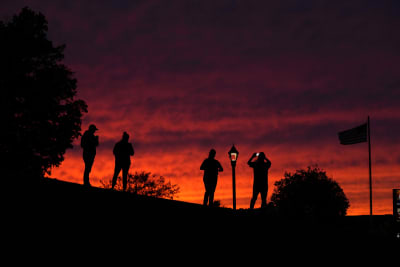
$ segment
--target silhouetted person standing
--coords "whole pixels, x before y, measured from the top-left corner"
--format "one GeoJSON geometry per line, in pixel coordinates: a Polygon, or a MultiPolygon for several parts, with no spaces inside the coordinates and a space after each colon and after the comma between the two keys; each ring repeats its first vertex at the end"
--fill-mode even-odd
{"type": "Polygon", "coordinates": [[[218,173],[223,171],[223,169],[219,161],[215,159],[216,151],[212,148],[209,153],[209,157],[203,161],[201,165],[200,170],[204,170],[204,174],[203,179],[205,187],[205,191],[203,205],[207,205],[208,202],[210,207],[213,205],[214,197],[214,193],[216,188],[218,177],[218,173]]]}
{"type": "Polygon", "coordinates": [[[91,186],[89,180],[89,175],[91,171],[94,161],[96,154],[96,148],[99,144],[99,140],[98,136],[95,136],[94,133],[98,130],[96,126],[94,124],[90,125],[88,129],[83,135],[81,139],[81,146],[83,149],[83,159],[85,164],[84,177],[84,185],[87,186],[91,186]]]}
{"type": "Polygon", "coordinates": [[[117,142],[113,150],[113,154],[115,155],[115,169],[113,178],[112,183],[112,188],[113,190],[115,186],[117,181],[118,176],[122,168],[123,186],[123,190],[126,191],[127,185],[127,177],[131,162],[130,157],[134,155],[134,150],[132,144],[128,142],[129,138],[129,134],[125,132],[124,131],[122,138],[123,139],[118,142],[117,142]]]}
{"type": "Polygon", "coordinates": [[[259,193],[261,194],[262,203],[261,208],[266,207],[267,203],[266,198],[267,200],[268,186],[268,171],[271,166],[271,161],[267,158],[263,152],[258,153],[254,153],[248,162],[248,165],[254,169],[254,174],[253,193],[250,205],[250,209],[253,209],[259,193]],[[252,160],[258,156],[257,160],[253,162],[252,160]]]}

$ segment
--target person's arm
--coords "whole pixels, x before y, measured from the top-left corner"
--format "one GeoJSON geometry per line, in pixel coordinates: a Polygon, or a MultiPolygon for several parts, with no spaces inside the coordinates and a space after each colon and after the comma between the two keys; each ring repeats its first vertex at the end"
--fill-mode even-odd
{"type": "Polygon", "coordinates": [[[81,138],[81,147],[85,149],[86,147],[86,137],[87,139],[86,134],[83,134],[81,138]]]}
{"type": "Polygon", "coordinates": [[[200,170],[205,170],[205,167],[206,163],[205,165],[206,160],[204,160],[200,167],[200,170]]]}
{"type": "Polygon", "coordinates": [[[221,164],[220,163],[219,161],[218,163],[218,170],[219,172],[223,172],[223,168],[221,164]]]}
{"type": "Polygon", "coordinates": [[[247,163],[250,167],[252,164],[252,160],[257,156],[255,152],[250,158],[248,162],[247,163]]]}
{"type": "Polygon", "coordinates": [[[94,136],[94,145],[96,148],[99,144],[99,136],[94,136]]]}
{"type": "Polygon", "coordinates": [[[130,152],[129,150],[131,156],[135,155],[134,154],[134,150],[132,144],[129,144],[130,148],[130,152]]]}
{"type": "Polygon", "coordinates": [[[118,143],[114,146],[113,150],[113,154],[116,155],[117,153],[117,149],[118,143]]]}
{"type": "Polygon", "coordinates": [[[268,166],[269,169],[271,165],[271,161],[266,157],[265,158],[266,162],[268,166]]]}

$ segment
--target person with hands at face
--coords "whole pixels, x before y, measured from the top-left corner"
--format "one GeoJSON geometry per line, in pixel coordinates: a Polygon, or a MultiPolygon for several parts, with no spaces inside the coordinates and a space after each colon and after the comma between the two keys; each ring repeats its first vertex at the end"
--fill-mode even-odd
{"type": "Polygon", "coordinates": [[[252,168],[254,172],[253,193],[250,204],[250,209],[253,209],[259,193],[261,197],[262,202],[261,207],[263,208],[267,206],[267,200],[266,202],[268,190],[268,171],[271,166],[271,162],[265,155],[263,151],[259,153],[254,153],[248,161],[248,165],[252,168]]]}

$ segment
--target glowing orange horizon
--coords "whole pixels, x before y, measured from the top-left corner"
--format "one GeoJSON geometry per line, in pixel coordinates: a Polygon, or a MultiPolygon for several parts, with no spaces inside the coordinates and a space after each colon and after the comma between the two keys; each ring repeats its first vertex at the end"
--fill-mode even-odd
{"type": "MultiPolygon", "coordinates": [[[[203,151],[186,149],[181,151],[171,151],[165,154],[159,151],[142,155],[138,150],[132,160],[130,172],[141,171],[147,171],[163,176],[172,183],[180,186],[180,193],[174,198],[183,201],[201,204],[203,199],[204,189],[202,178],[203,174],[199,167],[203,159],[207,156],[208,150],[203,151]]],[[[320,159],[319,167],[327,171],[327,175],[337,181],[343,189],[350,202],[350,206],[347,215],[369,215],[368,166],[335,168],[323,166],[327,159],[320,159]]],[[[395,186],[397,181],[393,177],[388,180],[392,172],[400,172],[400,166],[395,166],[388,172],[386,168],[379,168],[379,166],[373,166],[373,214],[392,214],[392,206],[391,191],[395,186]]],[[[252,191],[253,175],[251,170],[246,163],[251,154],[252,148],[238,147],[240,153],[236,170],[236,184],[237,208],[248,209],[252,191]]],[[[226,207],[232,207],[232,191],[231,168],[227,152],[230,146],[228,144],[225,149],[217,147],[217,158],[224,167],[224,172],[220,173],[215,196],[215,200],[220,200],[222,205],[226,207]]],[[[80,154],[81,150],[76,147],[74,153],[67,153],[66,158],[61,167],[53,169],[51,176],[59,179],[77,183],[82,183],[84,165],[80,154]]],[[[267,155],[272,160],[272,166],[269,175],[269,183],[268,202],[274,189],[274,182],[282,178],[285,171],[293,172],[297,169],[304,168],[311,164],[305,160],[298,160],[290,169],[285,161],[290,155],[283,153],[278,154],[273,148],[267,155]]],[[[91,183],[95,186],[101,186],[100,180],[108,180],[112,177],[114,166],[114,159],[111,151],[101,151],[97,154],[91,175],[91,183]]],[[[298,158],[305,159],[310,151],[306,151],[298,158]]],[[[257,199],[256,208],[261,204],[257,199]]]]}

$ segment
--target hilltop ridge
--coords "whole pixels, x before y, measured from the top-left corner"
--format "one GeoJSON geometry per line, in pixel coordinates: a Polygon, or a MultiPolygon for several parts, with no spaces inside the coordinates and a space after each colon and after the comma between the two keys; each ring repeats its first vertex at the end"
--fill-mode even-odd
{"type": "Polygon", "coordinates": [[[394,236],[395,226],[392,216],[374,216],[374,228],[371,232],[368,216],[348,216],[331,221],[301,220],[282,218],[267,210],[240,210],[234,211],[228,208],[210,208],[197,204],[179,201],[136,195],[129,193],[93,187],[88,188],[77,184],[46,178],[27,190],[21,190],[19,194],[14,194],[13,208],[8,207],[8,217],[11,224],[9,229],[17,229],[23,237],[31,234],[52,239],[55,235],[63,240],[78,240],[83,237],[95,240],[112,240],[116,242],[122,240],[141,240],[141,242],[198,245],[206,240],[210,240],[222,246],[237,246],[243,248],[263,240],[268,240],[267,246],[280,244],[285,246],[310,242],[316,244],[329,244],[350,242],[383,244],[393,242],[398,242],[394,236]]]}

